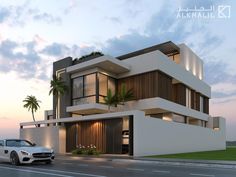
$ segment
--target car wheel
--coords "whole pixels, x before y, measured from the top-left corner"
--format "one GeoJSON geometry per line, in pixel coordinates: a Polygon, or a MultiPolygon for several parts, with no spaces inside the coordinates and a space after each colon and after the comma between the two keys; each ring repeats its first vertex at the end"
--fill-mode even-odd
{"type": "Polygon", "coordinates": [[[47,164],[51,164],[53,162],[50,160],[45,162],[47,164]]]}
{"type": "Polygon", "coordinates": [[[16,152],[12,152],[10,155],[10,160],[11,164],[16,166],[20,165],[19,158],[16,152]]]}

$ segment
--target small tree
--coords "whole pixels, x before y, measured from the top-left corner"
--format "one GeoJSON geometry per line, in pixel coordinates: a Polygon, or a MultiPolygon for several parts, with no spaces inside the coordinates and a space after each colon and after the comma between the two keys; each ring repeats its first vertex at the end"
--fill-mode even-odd
{"type": "MultiPolygon", "coordinates": [[[[28,96],[22,101],[25,102],[24,107],[25,108],[29,109],[27,110],[30,111],[31,111],[33,120],[35,123],[35,120],[34,113],[40,108],[39,103],[40,101],[35,98],[37,97],[30,95],[32,96],[28,96]]],[[[36,123],[35,126],[37,127],[36,123]]]]}
{"type": "Polygon", "coordinates": [[[108,106],[108,111],[109,113],[112,105],[116,105],[118,102],[117,95],[116,94],[112,94],[112,93],[111,89],[108,89],[107,94],[106,98],[105,96],[104,98],[105,104],[109,105],[108,106]]]}
{"type": "Polygon", "coordinates": [[[133,99],[134,97],[133,90],[131,89],[127,90],[125,83],[122,83],[121,85],[121,89],[118,95],[119,102],[123,105],[124,105],[126,101],[129,101],[133,99]]]}
{"type": "Polygon", "coordinates": [[[59,77],[55,77],[57,76],[53,75],[53,80],[51,80],[50,84],[50,88],[51,88],[49,92],[49,95],[53,94],[54,97],[55,95],[56,105],[56,118],[58,118],[58,113],[57,115],[58,107],[58,100],[60,97],[60,96],[65,94],[65,93],[68,89],[67,84],[66,86],[64,81],[61,81],[63,80],[59,77]]]}

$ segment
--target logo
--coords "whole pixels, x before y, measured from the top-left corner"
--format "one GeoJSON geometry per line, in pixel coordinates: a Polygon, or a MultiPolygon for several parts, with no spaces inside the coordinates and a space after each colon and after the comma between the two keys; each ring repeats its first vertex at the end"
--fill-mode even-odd
{"type": "Polygon", "coordinates": [[[218,8],[218,18],[230,18],[230,14],[231,6],[227,5],[219,5],[218,8]]]}
{"type": "Polygon", "coordinates": [[[178,10],[177,14],[177,18],[188,19],[192,18],[201,19],[217,19],[215,18],[224,19],[229,19],[231,14],[231,6],[229,5],[220,5],[216,6],[212,5],[208,8],[204,7],[199,7],[195,6],[190,8],[189,7],[185,8],[179,7],[178,10]]]}

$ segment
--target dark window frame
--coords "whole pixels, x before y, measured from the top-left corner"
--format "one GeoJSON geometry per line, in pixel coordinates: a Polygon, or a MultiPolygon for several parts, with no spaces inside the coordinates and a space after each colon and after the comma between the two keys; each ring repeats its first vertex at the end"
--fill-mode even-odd
{"type": "Polygon", "coordinates": [[[113,79],[114,80],[115,88],[115,94],[117,91],[117,79],[115,78],[98,71],[99,72],[95,72],[91,73],[76,77],[72,78],[72,85],[71,89],[72,87],[71,101],[71,105],[74,105],[74,100],[77,100],[90,97],[95,97],[95,103],[105,104],[99,101],[99,97],[106,97],[106,95],[104,95],[100,94],[99,89],[99,74],[105,75],[108,78],[106,79],[107,85],[107,92],[108,90],[108,84],[109,86],[108,82],[109,78],[113,79]],[[86,95],[85,97],[85,77],[89,75],[93,75],[91,74],[95,74],[95,94],[90,95],[86,95]],[[83,88],[82,86],[83,92],[83,96],[79,97],[74,97],[73,94],[74,79],[78,79],[76,78],[82,78],[83,82],[83,88]]]}
{"type": "Polygon", "coordinates": [[[85,97],[85,79],[84,78],[89,75],[95,74],[95,81],[96,82],[96,77],[97,73],[95,71],[94,73],[90,73],[85,75],[79,76],[72,79],[72,101],[76,99],[84,98],[92,96],[96,96],[96,87],[97,87],[96,84],[95,82],[95,84],[95,94],[87,95],[85,97]],[[73,93],[74,79],[78,79],[76,78],[82,78],[83,82],[82,91],[83,89],[83,96],[79,97],[75,97],[74,98],[73,93]]]}
{"type": "MultiPolygon", "coordinates": [[[[106,89],[108,93],[108,87],[109,89],[108,84],[109,86],[108,82],[109,78],[112,78],[114,80],[115,88],[115,93],[117,93],[117,79],[108,75],[105,74],[101,72],[97,72],[98,75],[101,74],[107,76],[106,83],[107,81],[106,85],[107,83],[107,88],[106,89]]],[[[98,102],[96,103],[105,104],[101,102],[100,103],[99,99],[100,95],[101,97],[105,97],[108,95],[104,95],[100,94],[99,89],[98,90],[98,102]]],[[[99,84],[99,76],[98,77],[98,86],[99,84]]]]}

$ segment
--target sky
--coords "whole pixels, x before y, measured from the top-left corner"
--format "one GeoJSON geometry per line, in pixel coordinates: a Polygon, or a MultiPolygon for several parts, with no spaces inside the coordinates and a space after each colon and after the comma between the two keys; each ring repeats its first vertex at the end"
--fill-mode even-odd
{"type": "Polygon", "coordinates": [[[222,116],[226,118],[227,124],[227,140],[236,140],[236,45],[235,41],[236,17],[236,1],[230,0],[147,0],[62,0],[52,0],[48,1],[42,0],[0,0],[0,115],[0,138],[17,138],[19,134],[19,123],[32,121],[31,113],[24,108],[22,100],[28,95],[34,95],[41,101],[40,108],[36,113],[36,120],[42,120],[44,116],[44,110],[52,109],[52,97],[48,95],[52,73],[52,63],[64,57],[70,56],[76,58],[94,51],[101,51],[114,57],[170,40],[177,44],[184,43],[190,47],[204,62],[204,81],[210,85],[212,90],[212,97],[210,103],[210,115],[215,116],[222,116]],[[212,12],[214,17],[204,16],[203,11],[199,12],[201,16],[186,18],[185,14],[187,9],[198,10],[205,10],[212,12]]]}

